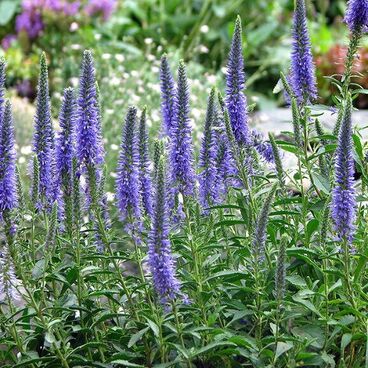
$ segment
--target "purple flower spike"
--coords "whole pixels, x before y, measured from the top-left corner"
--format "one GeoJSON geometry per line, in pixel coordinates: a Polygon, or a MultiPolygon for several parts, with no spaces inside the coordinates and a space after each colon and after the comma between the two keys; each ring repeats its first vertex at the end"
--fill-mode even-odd
{"type": "Polygon", "coordinates": [[[7,247],[4,246],[0,251],[0,303],[9,302],[7,301],[14,302],[21,300],[21,295],[17,289],[17,287],[20,283],[19,279],[16,276],[13,261],[10,256],[7,247]]]}
{"type": "Polygon", "coordinates": [[[193,166],[193,152],[190,123],[189,118],[189,90],[184,62],[182,60],[179,62],[178,75],[177,98],[177,115],[175,120],[171,129],[170,156],[171,177],[170,178],[173,191],[176,195],[179,191],[182,195],[194,195],[194,190],[195,176],[193,166]]]}
{"type": "Polygon", "coordinates": [[[134,221],[138,221],[140,226],[141,218],[140,200],[139,193],[139,184],[138,167],[139,163],[138,148],[136,137],[137,111],[135,107],[129,107],[123,130],[121,147],[117,170],[116,189],[117,203],[120,215],[120,219],[123,221],[127,220],[134,221]]]}
{"type": "Polygon", "coordinates": [[[59,183],[61,183],[63,177],[68,177],[70,181],[70,188],[72,185],[72,163],[75,152],[75,112],[76,106],[74,96],[74,92],[72,88],[65,88],[63,99],[59,117],[59,124],[61,129],[56,142],[56,162],[57,174],[59,177],[59,183]]]}
{"type": "Polygon", "coordinates": [[[17,16],[16,20],[16,24],[15,26],[18,33],[22,32],[26,32],[26,33],[30,39],[34,39],[41,33],[44,28],[44,24],[42,20],[41,9],[42,11],[43,1],[36,1],[24,0],[22,3],[22,13],[17,16]]]}
{"type": "Polygon", "coordinates": [[[250,144],[250,140],[248,124],[247,101],[243,91],[245,87],[245,82],[244,63],[242,51],[242,29],[240,16],[238,16],[236,21],[227,68],[226,79],[226,105],[229,112],[230,120],[235,138],[238,143],[248,145],[250,144]]]}
{"type": "Polygon", "coordinates": [[[139,131],[139,140],[138,144],[139,148],[139,190],[141,198],[142,207],[146,215],[151,216],[152,214],[152,187],[151,176],[150,163],[148,149],[148,138],[146,128],[146,106],[142,112],[140,120],[139,131]]]}
{"type": "Polygon", "coordinates": [[[163,127],[166,135],[170,136],[170,131],[177,113],[176,95],[176,91],[175,84],[170,68],[166,54],[161,57],[160,76],[161,98],[161,108],[163,120],[163,127]]]}
{"type": "Polygon", "coordinates": [[[36,112],[34,122],[33,153],[37,156],[39,167],[39,207],[45,209],[50,209],[55,199],[54,162],[54,132],[52,124],[49,91],[47,66],[45,53],[42,53],[40,60],[40,72],[36,104],[36,112]]]}
{"type": "Polygon", "coordinates": [[[218,188],[216,185],[216,176],[217,172],[216,167],[216,146],[218,142],[214,142],[213,128],[216,117],[215,94],[215,88],[213,88],[210,93],[205,121],[204,133],[200,152],[199,163],[199,167],[201,171],[199,175],[199,199],[202,207],[205,211],[210,206],[214,204],[218,201],[218,188]]]}
{"type": "Polygon", "coordinates": [[[366,31],[368,24],[368,0],[349,0],[347,9],[345,17],[345,21],[349,28],[352,33],[366,31]]]}
{"type": "Polygon", "coordinates": [[[90,0],[85,9],[86,13],[90,16],[99,15],[101,15],[103,20],[106,21],[110,18],[114,11],[117,5],[117,1],[115,0],[90,0]]]}
{"type": "Polygon", "coordinates": [[[299,104],[307,103],[316,99],[317,97],[317,90],[315,73],[315,69],[311,47],[310,39],[307,26],[305,0],[296,0],[296,4],[293,23],[293,44],[292,46],[290,79],[291,87],[297,99],[299,104]]]}
{"type": "Polygon", "coordinates": [[[14,134],[13,121],[10,102],[6,101],[2,120],[0,123],[0,215],[2,218],[4,213],[17,207],[18,202],[16,172],[16,154],[14,146],[14,134]]]}
{"type": "Polygon", "coordinates": [[[93,167],[97,167],[103,164],[104,160],[104,150],[102,138],[101,126],[99,122],[98,100],[96,88],[94,61],[91,51],[86,50],[83,55],[83,59],[81,68],[80,85],[78,103],[77,141],[77,155],[81,168],[93,167]]]}
{"type": "Polygon", "coordinates": [[[234,185],[236,181],[235,176],[237,175],[237,171],[235,163],[230,147],[224,124],[224,119],[221,110],[217,110],[215,123],[213,131],[213,139],[216,144],[217,149],[216,156],[216,186],[219,193],[221,197],[220,202],[225,198],[228,192],[229,186],[234,185]]]}
{"type": "Polygon", "coordinates": [[[6,71],[6,65],[5,60],[4,58],[0,58],[0,122],[1,122],[3,113],[4,111],[5,95],[5,91],[6,71]]]}
{"type": "Polygon", "coordinates": [[[161,159],[158,166],[157,181],[157,187],[155,193],[154,213],[153,217],[152,228],[149,234],[148,247],[149,245],[148,260],[153,280],[155,290],[159,296],[162,304],[166,304],[174,299],[180,292],[180,284],[175,275],[175,263],[171,251],[171,246],[169,238],[169,231],[168,226],[169,222],[167,210],[166,197],[165,170],[163,160],[161,159]]]}
{"type": "Polygon", "coordinates": [[[252,136],[253,146],[264,161],[269,164],[274,164],[275,162],[272,147],[270,143],[266,141],[262,133],[254,129],[251,134],[252,136]]]}
{"type": "Polygon", "coordinates": [[[345,240],[350,243],[352,242],[355,230],[354,222],[356,217],[356,202],[354,184],[354,167],[351,117],[352,113],[352,104],[350,96],[346,102],[343,121],[339,133],[335,164],[335,185],[332,194],[331,212],[335,230],[339,240],[345,240]]]}

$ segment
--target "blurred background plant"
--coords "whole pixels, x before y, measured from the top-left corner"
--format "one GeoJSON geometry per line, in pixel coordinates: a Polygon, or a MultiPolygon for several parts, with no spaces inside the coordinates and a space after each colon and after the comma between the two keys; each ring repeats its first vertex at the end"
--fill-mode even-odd
{"type": "MultiPolygon", "coordinates": [[[[9,83],[16,87],[19,95],[34,99],[36,73],[36,66],[40,50],[46,50],[49,58],[53,91],[58,90],[78,74],[80,52],[81,48],[93,48],[97,59],[103,63],[103,54],[122,55],[118,60],[128,69],[142,70],[137,65],[151,62],[153,57],[159,57],[163,51],[179,50],[180,56],[218,72],[224,66],[235,15],[239,13],[244,21],[245,45],[245,55],[247,62],[248,86],[254,96],[259,96],[261,107],[274,100],[272,89],[278,78],[279,71],[287,69],[289,60],[290,30],[290,14],[293,8],[293,0],[94,0],[0,0],[0,36],[2,51],[9,61],[9,83]]],[[[317,65],[320,70],[320,83],[324,88],[320,96],[328,100],[330,86],[322,80],[322,74],[338,72],[343,50],[339,42],[344,40],[346,30],[340,23],[346,4],[346,0],[316,0],[309,2],[309,22],[317,65]]],[[[366,48],[361,53],[363,66],[366,48]]],[[[100,73],[106,73],[105,68],[99,68],[100,73]]]]}
{"type": "MultiPolygon", "coordinates": [[[[15,104],[17,108],[17,135],[21,150],[20,161],[28,162],[29,149],[31,140],[32,108],[26,105],[33,102],[35,96],[40,50],[46,50],[49,65],[53,115],[57,119],[62,89],[70,85],[77,87],[82,49],[92,48],[94,52],[103,104],[105,143],[109,148],[107,162],[115,166],[122,119],[128,105],[134,104],[142,108],[146,104],[157,107],[147,111],[152,134],[157,133],[160,123],[158,72],[160,57],[164,52],[168,53],[173,72],[180,57],[188,62],[188,74],[191,79],[191,99],[194,133],[198,135],[205,111],[204,106],[210,87],[215,84],[222,90],[224,69],[236,14],[240,14],[243,20],[248,96],[257,109],[265,110],[285,104],[281,96],[273,94],[273,89],[279,78],[280,71],[286,72],[289,66],[291,15],[294,5],[292,0],[0,0],[0,57],[3,53],[8,61],[8,83],[13,96],[24,98],[15,104]]],[[[331,82],[323,76],[341,73],[347,37],[346,28],[342,22],[346,0],[308,0],[308,16],[320,90],[321,104],[330,102],[331,82]]],[[[356,72],[365,70],[368,63],[368,43],[364,41],[356,72]]],[[[360,107],[368,107],[367,94],[361,94],[357,102],[360,107]]],[[[368,90],[368,79],[358,79],[358,83],[368,90]]]]}

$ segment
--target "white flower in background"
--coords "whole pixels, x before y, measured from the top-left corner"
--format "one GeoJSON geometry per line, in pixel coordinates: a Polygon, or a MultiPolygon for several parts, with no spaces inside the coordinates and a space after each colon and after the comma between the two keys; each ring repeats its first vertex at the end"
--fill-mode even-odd
{"type": "Polygon", "coordinates": [[[106,192],[106,200],[109,202],[113,202],[115,198],[115,194],[111,192],[106,192]]]}
{"type": "Polygon", "coordinates": [[[105,60],[109,60],[111,58],[111,54],[107,53],[103,53],[105,54],[102,54],[102,59],[105,60]]]}
{"type": "Polygon", "coordinates": [[[200,32],[202,33],[206,33],[210,30],[209,29],[208,25],[202,25],[200,28],[200,32]]]}
{"type": "Polygon", "coordinates": [[[101,39],[101,34],[97,33],[95,34],[95,38],[97,41],[101,39]]]}
{"type": "Polygon", "coordinates": [[[122,54],[115,54],[115,59],[119,62],[124,62],[125,60],[125,56],[122,54]]]}
{"type": "Polygon", "coordinates": [[[72,50],[80,50],[81,49],[81,45],[79,44],[72,44],[71,47],[72,50]]]}
{"type": "Polygon", "coordinates": [[[72,22],[70,26],[70,31],[73,32],[77,31],[79,28],[79,24],[76,22],[72,22]]]}
{"type": "Polygon", "coordinates": [[[115,144],[111,144],[110,146],[111,150],[116,151],[119,149],[119,146],[115,144]]]}
{"type": "Polygon", "coordinates": [[[208,53],[209,51],[209,49],[204,45],[199,45],[198,47],[198,51],[201,53],[208,53]]]}
{"type": "Polygon", "coordinates": [[[151,38],[146,38],[144,41],[146,45],[149,45],[153,43],[153,39],[151,38]]]}
{"type": "Polygon", "coordinates": [[[21,147],[20,152],[21,154],[26,155],[26,156],[31,154],[32,152],[32,146],[30,145],[25,146],[21,147]]]}

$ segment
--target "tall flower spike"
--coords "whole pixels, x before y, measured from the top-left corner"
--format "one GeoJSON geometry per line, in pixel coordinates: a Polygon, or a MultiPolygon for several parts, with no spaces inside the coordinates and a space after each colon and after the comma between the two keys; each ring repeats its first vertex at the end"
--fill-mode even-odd
{"type": "Polygon", "coordinates": [[[249,145],[251,143],[248,125],[247,101],[243,91],[245,87],[245,82],[244,63],[242,51],[242,29],[240,16],[238,16],[236,21],[227,68],[226,77],[226,105],[229,112],[230,120],[235,137],[239,144],[245,144],[249,145]]]}
{"type": "Polygon", "coordinates": [[[259,263],[259,262],[263,261],[264,257],[264,251],[266,240],[267,233],[266,229],[268,222],[268,218],[271,207],[273,200],[277,187],[277,183],[275,183],[268,194],[264,201],[257,219],[253,239],[253,253],[255,257],[255,262],[259,263]]]}
{"type": "Polygon", "coordinates": [[[21,297],[21,295],[17,289],[17,285],[20,283],[16,276],[12,259],[7,248],[3,247],[0,252],[0,303],[11,301],[9,302],[13,302],[18,301],[21,297]]]}
{"type": "Polygon", "coordinates": [[[339,239],[351,243],[354,235],[355,229],[354,223],[356,216],[356,202],[354,184],[354,163],[353,154],[352,131],[352,102],[349,95],[346,103],[344,116],[340,130],[338,140],[335,163],[335,186],[332,193],[331,214],[334,224],[334,228],[339,239]]]}
{"type": "Polygon", "coordinates": [[[275,274],[275,295],[277,303],[279,308],[283,302],[285,293],[286,275],[286,247],[288,239],[286,235],[283,235],[281,239],[280,246],[278,254],[276,271],[275,274]]]}
{"type": "Polygon", "coordinates": [[[1,122],[4,109],[5,97],[5,90],[6,70],[6,65],[5,60],[2,56],[0,59],[0,122],[1,122]]]}
{"type": "Polygon", "coordinates": [[[156,139],[154,142],[153,164],[153,180],[155,184],[157,180],[158,164],[160,159],[163,154],[164,154],[165,150],[164,142],[162,140],[156,139]]]}
{"type": "Polygon", "coordinates": [[[148,252],[148,260],[153,280],[155,290],[159,296],[161,303],[166,304],[175,298],[180,292],[180,285],[175,275],[175,263],[171,251],[171,246],[169,238],[169,231],[168,226],[169,222],[167,210],[166,198],[165,171],[163,158],[162,157],[158,165],[157,182],[157,188],[155,192],[155,198],[153,220],[148,242],[149,249],[148,252]]]}
{"type": "Polygon", "coordinates": [[[37,157],[39,168],[39,192],[37,205],[43,209],[51,209],[52,204],[55,199],[54,170],[54,132],[52,124],[49,92],[47,64],[45,53],[42,53],[40,60],[40,71],[36,104],[36,111],[34,123],[33,152],[37,157]]]}
{"type": "Polygon", "coordinates": [[[166,53],[161,57],[160,74],[161,100],[161,108],[163,120],[163,128],[166,134],[166,135],[170,136],[170,132],[176,115],[176,91],[175,84],[170,68],[166,53]]]}
{"type": "Polygon", "coordinates": [[[215,124],[213,131],[213,140],[216,144],[217,149],[216,156],[216,190],[218,191],[222,198],[226,196],[228,192],[228,187],[232,185],[235,181],[234,177],[237,175],[236,165],[230,148],[228,138],[225,129],[224,117],[222,113],[221,109],[217,109],[215,124]]]}
{"type": "Polygon", "coordinates": [[[12,115],[10,102],[6,101],[4,110],[3,119],[0,129],[0,213],[1,219],[8,212],[17,207],[18,201],[16,178],[16,154],[14,144],[14,132],[12,115]]]}
{"type": "Polygon", "coordinates": [[[208,101],[207,111],[205,121],[204,131],[202,141],[199,160],[199,166],[200,170],[199,177],[199,198],[202,208],[206,211],[207,208],[217,202],[218,198],[218,193],[216,183],[216,155],[215,144],[217,144],[213,139],[213,128],[216,117],[216,108],[215,104],[216,92],[215,88],[212,88],[208,101]]]}
{"type": "Polygon", "coordinates": [[[359,33],[366,30],[368,23],[368,0],[349,0],[348,3],[347,10],[345,16],[345,21],[349,28],[352,33],[359,33]]]}
{"type": "Polygon", "coordinates": [[[98,98],[96,89],[95,70],[93,57],[91,51],[86,50],[83,55],[83,59],[81,69],[80,83],[78,103],[77,139],[77,155],[81,168],[86,168],[93,167],[96,169],[100,167],[104,161],[104,151],[100,120],[100,114],[98,110],[99,106],[98,98]]]}
{"type": "Polygon", "coordinates": [[[65,89],[59,117],[59,124],[61,129],[56,142],[56,171],[58,187],[62,189],[62,206],[64,210],[66,225],[70,232],[72,227],[73,207],[72,195],[73,191],[73,185],[72,168],[73,158],[75,154],[75,108],[76,108],[74,96],[74,92],[72,88],[65,89]]]}
{"type": "Polygon", "coordinates": [[[126,117],[122,135],[122,140],[120,153],[117,170],[116,189],[117,203],[120,215],[120,219],[123,221],[127,220],[140,222],[141,214],[139,195],[139,186],[138,167],[139,163],[138,152],[138,148],[136,138],[137,112],[136,107],[129,107],[126,117]]]}
{"type": "Polygon", "coordinates": [[[185,65],[182,59],[179,63],[178,74],[177,99],[177,115],[175,120],[171,129],[170,156],[171,170],[171,184],[175,194],[179,192],[183,195],[194,195],[194,188],[195,178],[193,166],[193,152],[191,132],[189,117],[189,91],[185,65]]]}
{"type": "Polygon", "coordinates": [[[274,160],[276,171],[277,177],[279,181],[280,187],[283,188],[284,186],[284,172],[281,157],[274,135],[270,132],[269,133],[269,138],[273,153],[274,160]]]}
{"type": "Polygon", "coordinates": [[[291,73],[290,78],[291,86],[299,104],[307,103],[316,99],[317,97],[317,90],[315,72],[315,68],[312,55],[310,39],[307,26],[305,0],[296,0],[293,24],[293,41],[291,57],[291,73]]]}
{"type": "Polygon", "coordinates": [[[152,188],[151,175],[149,155],[148,148],[148,138],[146,128],[146,107],[144,107],[141,115],[139,127],[139,140],[138,144],[139,148],[139,190],[141,199],[142,207],[147,215],[152,216],[152,188]]]}

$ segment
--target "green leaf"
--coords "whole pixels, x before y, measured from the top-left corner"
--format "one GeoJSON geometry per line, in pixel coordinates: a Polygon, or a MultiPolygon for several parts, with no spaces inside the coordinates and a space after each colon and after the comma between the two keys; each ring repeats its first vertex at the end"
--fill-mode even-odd
{"type": "Polygon", "coordinates": [[[193,357],[201,355],[205,353],[207,353],[217,348],[222,347],[236,346],[237,345],[231,342],[221,341],[215,341],[195,351],[191,356],[193,357]]]}
{"type": "Polygon", "coordinates": [[[292,276],[287,276],[286,279],[288,281],[292,284],[299,287],[303,288],[307,287],[306,281],[299,275],[290,275],[292,276]]]}
{"type": "Polygon", "coordinates": [[[159,328],[157,324],[151,320],[146,317],[146,319],[150,328],[153,332],[156,337],[159,337],[159,328]]]}
{"type": "Polygon", "coordinates": [[[290,342],[278,342],[277,345],[275,356],[276,361],[282,354],[283,354],[292,348],[293,348],[293,344],[290,342]]]}
{"type": "Polygon", "coordinates": [[[318,190],[319,190],[325,193],[325,194],[329,194],[330,192],[330,184],[328,179],[318,173],[314,172],[314,174],[312,171],[312,176],[314,183],[318,190]]]}
{"type": "Polygon", "coordinates": [[[40,259],[42,260],[37,261],[32,271],[32,277],[37,280],[38,279],[42,276],[45,270],[45,259],[40,259]]]}
{"type": "Polygon", "coordinates": [[[307,239],[307,243],[309,243],[314,232],[318,230],[319,225],[319,221],[317,219],[313,219],[308,222],[306,230],[307,239]]]}
{"type": "Polygon", "coordinates": [[[18,4],[18,1],[14,0],[3,0],[1,1],[0,2],[0,15],[1,13],[0,21],[0,25],[3,26],[5,25],[12,19],[16,12],[18,4]]]}
{"type": "Polygon", "coordinates": [[[142,365],[140,365],[138,364],[132,363],[126,360],[117,359],[110,362],[110,363],[114,364],[118,364],[127,367],[144,368],[146,368],[142,365]]]}
{"type": "Polygon", "coordinates": [[[128,348],[130,348],[135,345],[138,341],[140,341],[143,336],[149,329],[149,327],[147,327],[143,329],[132,335],[130,339],[128,344],[128,348]]]}
{"type": "Polygon", "coordinates": [[[304,299],[297,295],[295,295],[292,297],[294,301],[301,304],[311,311],[312,312],[319,316],[321,316],[321,314],[318,310],[314,305],[313,303],[308,300],[304,299]]]}
{"type": "Polygon", "coordinates": [[[352,339],[352,334],[348,333],[346,333],[342,336],[341,343],[341,350],[343,353],[346,348],[350,343],[352,339]]]}

